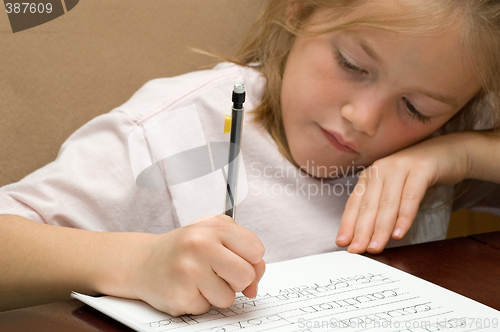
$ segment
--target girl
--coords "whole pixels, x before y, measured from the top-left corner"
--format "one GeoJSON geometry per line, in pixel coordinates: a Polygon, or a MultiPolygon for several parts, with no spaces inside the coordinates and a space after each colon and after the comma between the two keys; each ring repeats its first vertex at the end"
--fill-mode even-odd
{"type": "MultiPolygon", "coordinates": [[[[1,307],[5,309],[67,298],[71,290],[91,294],[101,293],[146,301],[158,309],[174,315],[205,313],[211,305],[226,307],[232,304],[238,290],[250,297],[256,296],[257,285],[264,272],[264,258],[269,262],[339,249],[346,245],[351,252],[381,252],[391,237],[416,242],[443,237],[450,209],[451,186],[467,178],[500,183],[494,164],[499,164],[498,111],[499,100],[500,6],[496,1],[398,0],[270,0],[263,14],[242,47],[233,64],[224,63],[211,70],[149,82],[124,105],[93,120],[73,134],[62,147],[57,160],[19,182],[0,189],[1,255],[1,307]],[[206,215],[221,197],[217,171],[183,182],[171,172],[166,159],[202,145],[213,154],[214,142],[227,141],[220,129],[223,115],[230,106],[228,94],[237,81],[247,85],[246,117],[242,150],[244,189],[237,207],[237,225],[230,217],[206,215]],[[428,188],[439,186],[426,201],[427,209],[417,212],[428,188]],[[355,173],[359,171],[359,180],[354,188],[355,173]]],[[[493,184],[491,192],[482,191],[470,205],[482,206],[480,199],[493,197],[499,186],[493,184]]]]}

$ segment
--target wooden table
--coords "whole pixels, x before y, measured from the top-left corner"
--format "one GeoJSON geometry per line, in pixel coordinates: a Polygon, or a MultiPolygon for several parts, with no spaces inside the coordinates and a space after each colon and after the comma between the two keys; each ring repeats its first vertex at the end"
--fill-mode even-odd
{"type": "Polygon", "coordinates": [[[477,235],[390,249],[386,250],[381,255],[365,255],[367,256],[458,293],[498,310],[500,310],[500,232],[477,235]]]}
{"type": "MultiPolygon", "coordinates": [[[[449,289],[494,308],[500,311],[500,232],[490,233],[384,250],[383,254],[367,256],[449,289]]],[[[61,302],[0,313],[0,331],[50,331],[54,332],[61,331],[133,331],[99,312],[75,300],[61,302]]]]}

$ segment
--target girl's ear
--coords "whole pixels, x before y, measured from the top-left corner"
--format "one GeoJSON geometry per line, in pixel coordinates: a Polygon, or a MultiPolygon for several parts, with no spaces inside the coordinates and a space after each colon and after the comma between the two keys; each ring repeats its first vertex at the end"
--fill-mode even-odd
{"type": "Polygon", "coordinates": [[[287,0],[287,4],[285,14],[286,24],[292,27],[297,27],[297,23],[299,22],[300,18],[300,14],[304,6],[303,2],[300,0],[287,0]]]}

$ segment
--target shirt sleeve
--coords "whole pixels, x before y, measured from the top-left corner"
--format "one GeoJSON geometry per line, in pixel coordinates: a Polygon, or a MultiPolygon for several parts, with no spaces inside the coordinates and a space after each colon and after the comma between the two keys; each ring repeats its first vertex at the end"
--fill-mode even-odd
{"type": "Polygon", "coordinates": [[[500,216],[500,184],[485,181],[475,180],[468,180],[465,184],[465,193],[459,195],[456,199],[453,205],[453,210],[468,209],[480,212],[488,212],[500,216]]]}
{"type": "Polygon", "coordinates": [[[142,189],[136,185],[132,172],[127,143],[129,135],[138,125],[125,113],[117,109],[94,119],[72,134],[62,146],[55,161],[27,176],[20,181],[0,188],[0,214],[10,214],[22,216],[29,219],[49,224],[100,231],[138,231],[154,233],[166,232],[175,228],[169,193],[165,190],[142,189]]]}

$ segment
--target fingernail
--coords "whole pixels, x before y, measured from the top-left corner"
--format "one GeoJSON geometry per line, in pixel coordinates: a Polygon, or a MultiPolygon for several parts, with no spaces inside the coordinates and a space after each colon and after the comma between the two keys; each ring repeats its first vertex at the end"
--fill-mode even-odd
{"type": "Polygon", "coordinates": [[[403,232],[404,231],[400,228],[396,228],[393,233],[394,236],[399,238],[400,237],[402,236],[403,232]]]}
{"type": "Polygon", "coordinates": [[[370,249],[376,249],[378,246],[378,241],[374,240],[372,241],[371,241],[368,247],[370,249]]]}
{"type": "Polygon", "coordinates": [[[344,235],[339,235],[336,240],[338,242],[342,242],[342,241],[346,240],[346,236],[344,235]]]}
{"type": "Polygon", "coordinates": [[[355,243],[351,243],[351,245],[349,245],[348,250],[350,252],[354,251],[352,250],[356,251],[360,248],[360,244],[356,242],[355,243]]]}

